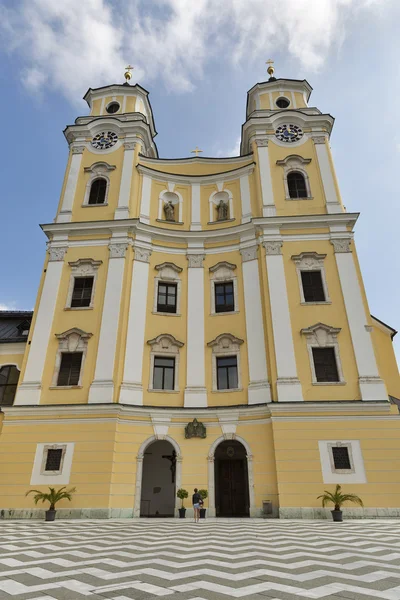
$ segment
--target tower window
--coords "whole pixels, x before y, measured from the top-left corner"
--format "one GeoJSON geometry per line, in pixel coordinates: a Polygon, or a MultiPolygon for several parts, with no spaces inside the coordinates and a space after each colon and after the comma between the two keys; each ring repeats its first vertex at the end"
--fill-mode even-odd
{"type": "Polygon", "coordinates": [[[175,382],[175,358],[165,357],[159,357],[155,356],[154,359],[153,382],[153,389],[164,390],[174,390],[175,382]]]}
{"type": "Polygon", "coordinates": [[[290,102],[287,98],[283,97],[276,99],[276,106],[279,108],[284,109],[289,107],[290,103],[290,102]]]}
{"type": "Polygon", "coordinates": [[[307,198],[307,191],[305,179],[301,173],[297,172],[290,172],[287,177],[287,181],[289,193],[289,198],[307,198]]]}
{"type": "Polygon", "coordinates": [[[0,406],[12,406],[14,402],[20,372],[15,365],[7,365],[0,368],[0,406]]]}
{"type": "Polygon", "coordinates": [[[76,386],[79,382],[83,352],[74,352],[72,353],[61,353],[61,363],[58,376],[57,386],[76,386]]]}
{"type": "Polygon", "coordinates": [[[313,271],[301,271],[301,277],[303,289],[304,299],[305,302],[325,302],[326,300],[324,288],[323,286],[322,275],[320,270],[313,271]]]}
{"type": "Polygon", "coordinates": [[[335,470],[351,470],[352,467],[349,454],[349,450],[347,446],[336,446],[331,447],[334,465],[335,470]]]}
{"type": "Polygon", "coordinates": [[[229,281],[231,282],[215,283],[215,312],[217,313],[234,311],[234,297],[233,282],[229,281]]]}
{"type": "Polygon", "coordinates": [[[313,347],[312,350],[316,378],[318,382],[340,382],[338,371],[334,347],[317,348],[313,347]]]}
{"type": "Polygon", "coordinates": [[[113,114],[117,112],[120,108],[120,104],[117,102],[112,102],[107,106],[106,110],[109,114],[113,114]]]}
{"type": "Polygon", "coordinates": [[[94,180],[91,186],[90,191],[88,203],[90,205],[96,205],[105,203],[105,199],[107,187],[107,182],[104,178],[99,178],[94,180]]]}
{"type": "Polygon", "coordinates": [[[217,371],[217,390],[234,389],[238,389],[238,379],[237,356],[232,356],[230,357],[217,357],[216,361],[217,371]]]}
{"type": "Polygon", "coordinates": [[[177,313],[177,283],[170,283],[166,284],[160,282],[158,285],[157,308],[157,312],[177,313]]]}
{"type": "Polygon", "coordinates": [[[74,281],[74,285],[71,302],[71,307],[86,307],[90,306],[92,297],[92,291],[93,287],[94,277],[75,277],[74,281]]]}

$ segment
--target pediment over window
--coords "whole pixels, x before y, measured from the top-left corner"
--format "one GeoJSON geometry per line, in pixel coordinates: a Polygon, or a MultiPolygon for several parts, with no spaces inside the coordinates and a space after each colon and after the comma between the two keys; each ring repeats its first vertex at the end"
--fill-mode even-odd
{"type": "Polygon", "coordinates": [[[291,167],[296,167],[300,165],[306,165],[310,163],[312,159],[306,159],[302,157],[299,155],[292,154],[284,158],[283,160],[277,160],[276,163],[279,166],[288,167],[293,168],[291,167]]]}
{"type": "Polygon", "coordinates": [[[184,346],[184,343],[176,339],[173,335],[164,333],[166,334],[161,334],[156,337],[146,342],[152,347],[152,352],[169,353],[167,352],[177,353],[180,348],[184,346]]]}
{"type": "Polygon", "coordinates": [[[69,263],[69,264],[74,275],[78,274],[82,276],[93,275],[98,268],[102,264],[102,260],[95,260],[91,258],[81,258],[79,259],[69,263]]]}
{"type": "Polygon", "coordinates": [[[320,347],[325,347],[337,343],[337,334],[341,332],[341,328],[336,328],[320,322],[307,328],[301,329],[301,334],[306,335],[307,341],[320,347]]]}
{"type": "Polygon", "coordinates": [[[116,169],[116,165],[109,165],[107,162],[103,161],[99,161],[95,163],[94,163],[89,167],[85,167],[83,171],[88,172],[96,175],[105,173],[116,169]]]}
{"type": "Polygon", "coordinates": [[[318,269],[323,266],[323,262],[326,257],[326,254],[321,254],[314,252],[303,252],[297,255],[292,255],[292,259],[295,263],[297,267],[301,268],[303,270],[309,270],[318,269]]]}
{"type": "Polygon", "coordinates": [[[54,334],[59,341],[59,347],[61,350],[65,350],[69,352],[74,352],[86,346],[89,339],[91,338],[93,334],[84,331],[79,328],[74,327],[64,332],[59,334],[54,334]]]}
{"type": "Polygon", "coordinates": [[[222,261],[209,268],[209,270],[212,275],[212,279],[219,279],[224,280],[228,279],[232,277],[233,271],[238,267],[234,264],[230,263],[226,261],[222,261]]]}
{"type": "Polygon", "coordinates": [[[159,271],[159,275],[161,279],[167,279],[176,280],[178,275],[183,271],[183,269],[171,262],[165,262],[155,266],[155,270],[159,271]]]}
{"type": "Polygon", "coordinates": [[[214,352],[239,352],[239,346],[244,343],[244,340],[240,339],[229,333],[222,333],[213,340],[207,344],[208,347],[212,347],[214,352]]]}

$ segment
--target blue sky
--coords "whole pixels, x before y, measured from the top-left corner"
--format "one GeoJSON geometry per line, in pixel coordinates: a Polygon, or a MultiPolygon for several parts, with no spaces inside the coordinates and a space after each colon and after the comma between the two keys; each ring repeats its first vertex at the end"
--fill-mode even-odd
{"type": "MultiPolygon", "coordinates": [[[[196,144],[208,155],[222,156],[235,153],[245,112],[247,90],[266,77],[265,60],[274,58],[277,77],[308,79],[314,90],[309,104],[336,117],[331,143],[342,196],[348,211],[362,212],[356,228],[356,242],[371,312],[395,328],[400,330],[399,295],[399,197],[397,185],[400,154],[400,125],[398,117],[400,86],[399,35],[400,3],[395,0],[201,0],[62,0],[0,0],[1,96],[2,133],[1,156],[2,174],[0,255],[3,259],[0,289],[0,308],[32,309],[45,254],[45,237],[37,224],[54,220],[67,158],[67,146],[61,130],[79,115],[88,114],[82,98],[87,88],[123,81],[124,66],[129,62],[135,66],[134,79],[149,91],[158,133],[156,140],[161,157],[188,156],[196,144]]],[[[400,357],[400,333],[395,344],[400,357]]]]}

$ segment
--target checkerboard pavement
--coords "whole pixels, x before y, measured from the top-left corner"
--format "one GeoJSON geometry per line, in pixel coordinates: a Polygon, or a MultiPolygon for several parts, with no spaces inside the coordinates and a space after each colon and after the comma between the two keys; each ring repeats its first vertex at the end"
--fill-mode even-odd
{"type": "Polygon", "coordinates": [[[211,519],[195,524],[189,520],[136,519],[100,521],[89,520],[44,522],[34,521],[0,521],[0,600],[153,600],[164,596],[170,600],[226,600],[233,598],[248,600],[297,600],[301,599],[348,600],[400,600],[400,520],[330,522],[326,521],[254,520],[229,520],[211,519]]]}

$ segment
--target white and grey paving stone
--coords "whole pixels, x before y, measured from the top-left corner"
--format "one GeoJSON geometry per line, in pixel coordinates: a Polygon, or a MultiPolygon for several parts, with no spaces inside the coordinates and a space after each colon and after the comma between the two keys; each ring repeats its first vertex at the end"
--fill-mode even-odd
{"type": "Polygon", "coordinates": [[[400,520],[331,522],[327,521],[232,520],[212,519],[195,524],[189,520],[145,519],[141,520],[79,521],[57,521],[50,523],[35,521],[0,521],[0,600],[152,600],[165,597],[169,600],[227,600],[231,598],[245,600],[400,600],[400,520]]]}

